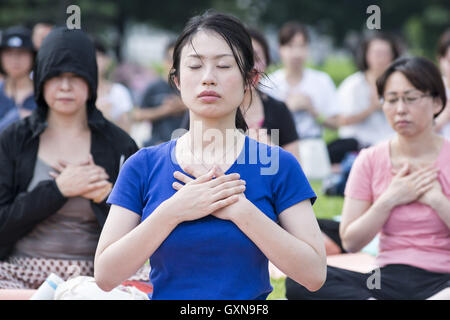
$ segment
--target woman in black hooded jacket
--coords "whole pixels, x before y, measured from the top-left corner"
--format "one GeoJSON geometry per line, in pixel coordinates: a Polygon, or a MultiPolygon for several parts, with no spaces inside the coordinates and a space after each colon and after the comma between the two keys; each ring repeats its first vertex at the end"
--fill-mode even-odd
{"type": "Polygon", "coordinates": [[[34,85],[37,108],[31,116],[9,126],[0,137],[0,288],[32,289],[38,287],[52,271],[65,279],[74,271],[82,275],[93,275],[93,260],[100,231],[106,219],[109,208],[105,201],[112,184],[116,180],[121,164],[139,148],[124,131],[105,119],[95,106],[97,87],[97,66],[94,46],[83,31],[56,27],[45,39],[38,53],[34,70],[34,85]]]}

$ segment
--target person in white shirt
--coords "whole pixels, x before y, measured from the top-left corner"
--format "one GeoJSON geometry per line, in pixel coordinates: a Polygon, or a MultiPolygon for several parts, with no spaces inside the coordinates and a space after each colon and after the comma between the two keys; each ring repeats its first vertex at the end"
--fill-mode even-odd
{"type": "Polygon", "coordinates": [[[107,77],[108,70],[111,64],[111,59],[108,55],[105,46],[95,39],[94,43],[96,48],[96,53],[99,77],[98,89],[96,105],[106,118],[120,127],[127,132],[130,130],[131,122],[129,114],[133,107],[133,101],[130,93],[127,87],[119,83],[115,83],[108,80],[107,77]]]}
{"type": "Polygon", "coordinates": [[[389,138],[394,133],[386,119],[382,111],[375,85],[376,80],[390,64],[394,60],[401,54],[395,41],[389,35],[381,33],[374,33],[365,38],[360,48],[358,59],[358,66],[360,70],[346,78],[341,84],[338,89],[338,99],[340,107],[339,127],[339,134],[340,138],[353,138],[357,140],[360,148],[371,146],[389,138]]]}
{"type": "Polygon", "coordinates": [[[336,118],[338,111],[335,86],[329,75],[323,72],[304,67],[307,58],[309,37],[305,26],[297,22],[288,22],[280,29],[279,36],[279,47],[280,57],[282,61],[283,67],[270,75],[264,84],[263,89],[266,93],[281,101],[285,102],[293,114],[300,139],[321,137],[322,133],[322,125],[334,128],[336,127],[336,118]]]}
{"type": "Polygon", "coordinates": [[[450,28],[441,36],[438,47],[438,58],[439,64],[443,77],[443,81],[446,89],[447,99],[447,106],[441,114],[436,118],[435,123],[435,128],[436,132],[440,132],[445,138],[450,139],[450,74],[450,28]]]}

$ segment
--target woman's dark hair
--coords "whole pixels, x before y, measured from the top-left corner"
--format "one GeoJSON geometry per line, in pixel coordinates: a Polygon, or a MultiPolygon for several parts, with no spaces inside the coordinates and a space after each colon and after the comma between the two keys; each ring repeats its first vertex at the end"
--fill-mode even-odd
{"type": "Polygon", "coordinates": [[[105,43],[98,38],[96,37],[90,37],[94,45],[96,51],[102,53],[100,54],[107,55],[108,53],[108,51],[106,46],[105,43]]]}
{"type": "Polygon", "coordinates": [[[439,70],[434,63],[427,59],[422,57],[410,57],[406,58],[401,58],[394,61],[376,81],[378,96],[383,97],[387,81],[394,72],[401,72],[416,89],[429,94],[434,98],[439,98],[442,103],[442,109],[433,117],[435,118],[444,110],[447,100],[445,87],[439,70]]]}
{"type": "Polygon", "coordinates": [[[285,23],[281,28],[278,35],[278,41],[280,46],[283,46],[289,43],[296,34],[302,34],[306,43],[309,43],[309,36],[308,31],[306,26],[298,22],[294,21],[290,21],[290,22],[285,23]]]}
{"type": "Polygon", "coordinates": [[[441,58],[446,56],[447,52],[450,48],[450,29],[449,29],[441,35],[438,45],[438,57],[441,58]]]}
{"type": "Polygon", "coordinates": [[[398,43],[396,39],[391,35],[386,33],[380,32],[374,32],[364,38],[356,54],[356,62],[357,66],[361,71],[365,71],[369,68],[366,57],[370,43],[374,40],[381,40],[386,42],[390,45],[393,57],[392,62],[401,56],[401,51],[398,43]]]}
{"type": "MultiPolygon", "coordinates": [[[[192,45],[192,38],[200,31],[211,31],[220,35],[227,43],[231,49],[244,80],[244,84],[251,90],[254,85],[252,81],[254,73],[254,55],[250,36],[242,23],[236,18],[229,15],[216,12],[212,10],[208,10],[202,15],[191,18],[178,38],[175,44],[173,54],[173,65],[169,74],[169,83],[176,89],[174,78],[179,79],[181,52],[185,45],[189,43],[192,45]]],[[[239,107],[236,114],[236,128],[248,131],[248,126],[239,107]]]]}
{"type": "Polygon", "coordinates": [[[251,38],[252,39],[256,40],[261,46],[265,57],[266,63],[267,66],[271,64],[270,50],[269,47],[268,43],[265,37],[261,32],[254,28],[253,28],[248,27],[247,30],[251,38]]]}

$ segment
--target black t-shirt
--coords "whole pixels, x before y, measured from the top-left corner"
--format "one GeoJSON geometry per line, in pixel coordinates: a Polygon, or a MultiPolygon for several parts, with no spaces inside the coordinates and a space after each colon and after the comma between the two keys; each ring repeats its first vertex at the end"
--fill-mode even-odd
{"type": "Polygon", "coordinates": [[[264,115],[264,121],[261,128],[267,128],[269,135],[273,129],[279,129],[279,146],[283,146],[292,142],[299,139],[299,138],[291,111],[288,108],[285,103],[274,98],[264,93],[258,92],[261,98],[263,103],[264,115]]]}
{"type": "MultiPolygon", "coordinates": [[[[278,145],[282,147],[299,139],[299,138],[292,114],[284,102],[278,100],[262,92],[258,91],[263,103],[264,120],[261,128],[265,128],[272,137],[271,130],[275,129],[279,129],[279,138],[278,145]]],[[[184,116],[181,127],[189,130],[189,112],[187,111],[184,116]]]]}

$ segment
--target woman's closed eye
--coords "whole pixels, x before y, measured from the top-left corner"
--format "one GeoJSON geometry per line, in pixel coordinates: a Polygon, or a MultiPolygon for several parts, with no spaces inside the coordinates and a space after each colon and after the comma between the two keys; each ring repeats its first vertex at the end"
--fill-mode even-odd
{"type": "Polygon", "coordinates": [[[417,101],[420,97],[421,96],[405,96],[406,101],[409,103],[413,103],[417,101]]]}
{"type": "MultiPolygon", "coordinates": [[[[196,70],[201,68],[203,66],[201,65],[190,65],[192,66],[187,66],[192,70],[196,70]]],[[[222,69],[228,69],[232,67],[229,65],[217,65],[217,68],[222,69]]]]}
{"type": "Polygon", "coordinates": [[[385,100],[390,104],[393,104],[398,103],[396,102],[400,99],[398,98],[390,98],[385,100]]]}
{"type": "MultiPolygon", "coordinates": [[[[403,98],[406,103],[411,104],[415,103],[417,101],[422,97],[418,95],[405,95],[403,98]]],[[[398,97],[392,97],[385,100],[390,104],[395,104],[402,98],[398,97]]]]}

